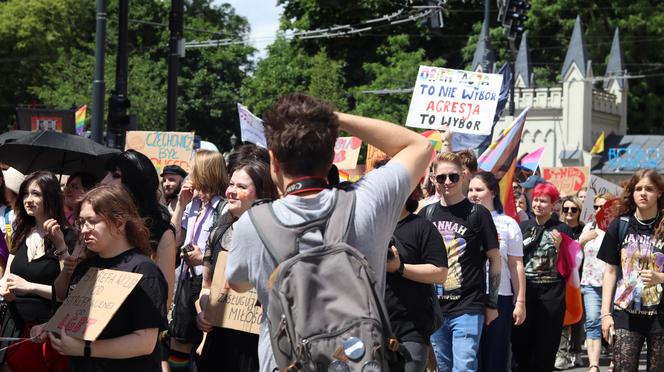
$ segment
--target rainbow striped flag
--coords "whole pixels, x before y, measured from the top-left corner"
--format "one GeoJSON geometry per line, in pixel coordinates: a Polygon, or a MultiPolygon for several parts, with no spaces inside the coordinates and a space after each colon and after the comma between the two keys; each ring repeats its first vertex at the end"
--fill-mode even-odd
{"type": "Polygon", "coordinates": [[[76,111],[75,116],[75,126],[76,134],[79,135],[83,135],[85,131],[85,122],[87,111],[87,105],[83,105],[76,111]]]}
{"type": "Polygon", "coordinates": [[[513,122],[512,124],[501,132],[497,138],[478,159],[478,167],[484,171],[491,172],[499,179],[500,191],[501,194],[500,199],[503,204],[505,214],[513,218],[518,222],[519,220],[513,195],[512,182],[516,168],[518,151],[527,113],[530,108],[526,108],[513,122]]]}

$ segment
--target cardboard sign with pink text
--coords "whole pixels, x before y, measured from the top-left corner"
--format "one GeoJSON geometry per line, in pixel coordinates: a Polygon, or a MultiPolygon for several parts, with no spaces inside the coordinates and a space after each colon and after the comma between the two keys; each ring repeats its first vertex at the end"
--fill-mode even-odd
{"type": "Polygon", "coordinates": [[[46,325],[45,330],[58,333],[63,327],[67,334],[72,337],[89,341],[96,340],[134,288],[139,282],[143,274],[107,269],[90,268],[77,284],[73,291],[68,295],[64,302],[46,325]]]}
{"type": "Polygon", "coordinates": [[[358,137],[338,137],[335,146],[335,154],[333,163],[337,166],[338,169],[352,169],[356,167],[358,160],[362,142],[358,137]]]}
{"type": "Polygon", "coordinates": [[[583,187],[588,185],[590,175],[590,171],[589,167],[544,167],[542,170],[542,175],[545,180],[555,186],[562,196],[573,195],[583,187]]]}

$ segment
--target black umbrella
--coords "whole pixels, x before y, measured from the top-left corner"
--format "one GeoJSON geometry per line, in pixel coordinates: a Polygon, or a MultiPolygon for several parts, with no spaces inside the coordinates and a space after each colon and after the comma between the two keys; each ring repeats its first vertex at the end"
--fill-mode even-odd
{"type": "Polygon", "coordinates": [[[16,140],[21,138],[33,132],[29,131],[21,130],[13,130],[4,133],[0,135],[0,144],[2,144],[8,141],[16,140]]]}
{"type": "Polygon", "coordinates": [[[21,135],[11,132],[0,135],[0,161],[13,167],[25,174],[40,170],[45,170],[61,174],[70,174],[80,171],[85,171],[98,177],[104,176],[105,172],[104,164],[107,159],[120,151],[116,149],[106,147],[84,137],[51,131],[42,131],[32,132],[22,131],[21,135]]]}

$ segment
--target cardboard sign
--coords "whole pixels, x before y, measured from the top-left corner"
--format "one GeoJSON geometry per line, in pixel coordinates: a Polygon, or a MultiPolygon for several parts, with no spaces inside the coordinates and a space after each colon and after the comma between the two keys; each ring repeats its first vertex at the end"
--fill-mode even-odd
{"type": "Polygon", "coordinates": [[[263,121],[248,110],[248,108],[239,103],[237,104],[240,123],[242,141],[253,143],[263,148],[267,148],[267,143],[265,135],[263,121]]]}
{"type": "Polygon", "coordinates": [[[159,175],[165,166],[170,165],[178,165],[189,173],[191,169],[190,163],[193,158],[194,138],[194,132],[168,132],[146,131],[128,131],[126,135],[126,145],[125,150],[132,149],[140,152],[147,156],[153,163],[159,175]]]}
{"type": "Polygon", "coordinates": [[[100,270],[96,268],[90,268],[77,284],[75,288],[68,296],[52,318],[47,323],[45,329],[52,332],[59,332],[64,327],[67,334],[76,338],[91,341],[96,340],[139,281],[143,274],[107,269],[100,270]]]}
{"type": "Polygon", "coordinates": [[[227,252],[220,251],[215,266],[213,279],[210,290],[210,294],[207,306],[205,312],[205,318],[215,326],[237,330],[250,333],[259,334],[259,328],[262,315],[262,308],[257,305],[257,294],[254,288],[244,293],[239,293],[227,287],[225,275],[225,270],[227,259],[227,252]]]}
{"type": "Polygon", "coordinates": [[[607,231],[607,228],[611,221],[616,218],[619,214],[620,200],[617,198],[607,201],[599,210],[596,215],[596,223],[598,228],[604,231],[607,231]]]}
{"type": "Polygon", "coordinates": [[[362,143],[360,139],[356,137],[338,137],[335,146],[334,164],[336,165],[338,169],[352,169],[356,167],[362,143]]]}
{"type": "Polygon", "coordinates": [[[582,220],[587,222],[591,221],[594,213],[594,198],[596,195],[608,192],[612,194],[616,197],[619,197],[623,190],[621,187],[615,184],[597,176],[591,175],[585,200],[584,200],[581,218],[582,220]]]}
{"type": "Polygon", "coordinates": [[[380,160],[387,158],[387,154],[370,144],[368,144],[367,149],[366,163],[365,170],[367,173],[374,169],[374,163],[380,160]]]}
{"type": "Polygon", "coordinates": [[[542,175],[545,180],[555,186],[562,196],[572,195],[588,184],[590,173],[589,167],[546,167],[542,169],[542,175]]]}
{"type": "Polygon", "coordinates": [[[491,133],[503,78],[501,74],[490,74],[426,66],[420,66],[415,84],[406,122],[406,126],[429,129],[449,129],[454,132],[487,135],[491,133]]]}

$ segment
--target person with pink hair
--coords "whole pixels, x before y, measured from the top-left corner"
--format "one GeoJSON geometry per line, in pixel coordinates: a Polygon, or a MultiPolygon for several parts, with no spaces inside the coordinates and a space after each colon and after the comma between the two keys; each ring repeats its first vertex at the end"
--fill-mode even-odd
{"type": "Polygon", "coordinates": [[[563,238],[562,234],[572,235],[571,229],[553,214],[554,206],[561,196],[553,184],[543,183],[536,186],[533,191],[532,210],[535,218],[520,223],[523,239],[523,247],[526,282],[526,320],[522,325],[514,327],[512,340],[514,365],[512,371],[518,372],[553,371],[556,354],[559,345],[566,307],[565,301],[566,285],[565,277],[558,271],[557,264],[563,238]]]}

